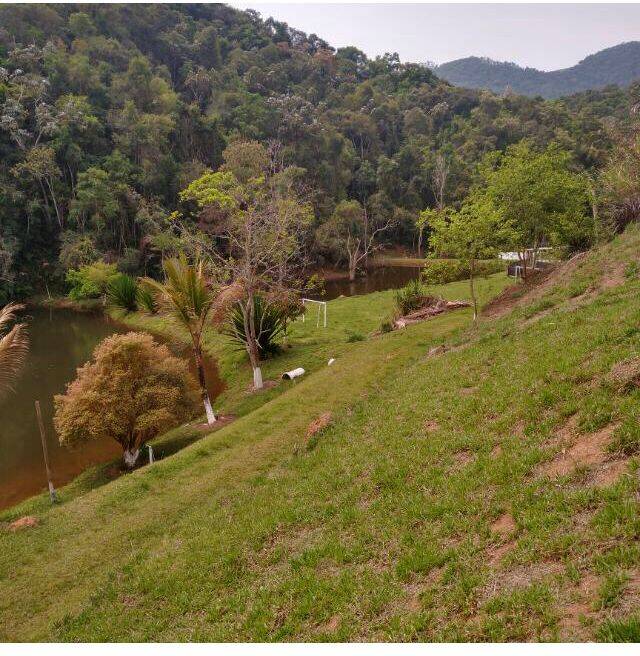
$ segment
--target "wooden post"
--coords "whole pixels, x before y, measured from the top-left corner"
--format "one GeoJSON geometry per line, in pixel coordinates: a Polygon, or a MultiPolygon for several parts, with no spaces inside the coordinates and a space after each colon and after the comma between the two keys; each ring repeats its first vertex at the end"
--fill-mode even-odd
{"type": "Polygon", "coordinates": [[[52,503],[57,502],[57,495],[53,485],[49,463],[45,432],[44,426],[41,413],[40,402],[36,399],[35,405],[38,423],[41,439],[44,460],[48,484],[50,498],[52,503]]]}

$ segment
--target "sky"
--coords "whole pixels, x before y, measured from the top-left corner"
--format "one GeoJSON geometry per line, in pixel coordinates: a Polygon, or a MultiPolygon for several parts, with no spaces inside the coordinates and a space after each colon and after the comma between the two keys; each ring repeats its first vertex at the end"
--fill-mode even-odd
{"type": "Polygon", "coordinates": [[[543,70],[552,70],[572,66],[588,55],[622,42],[640,39],[640,4],[380,4],[235,2],[231,5],[241,9],[251,8],[260,12],[263,18],[271,16],[307,33],[315,33],[335,47],[354,45],[371,57],[389,52],[398,52],[402,61],[440,63],[472,55],[489,57],[499,61],[509,61],[543,70]]]}

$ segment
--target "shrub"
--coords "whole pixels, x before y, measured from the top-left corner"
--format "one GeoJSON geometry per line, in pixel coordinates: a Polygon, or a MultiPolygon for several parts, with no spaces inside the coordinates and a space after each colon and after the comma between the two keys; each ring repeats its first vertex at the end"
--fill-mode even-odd
{"type": "Polygon", "coordinates": [[[361,333],[357,332],[348,332],[347,335],[347,340],[346,338],[347,343],[353,343],[357,342],[364,341],[364,337],[361,333]]]}
{"type": "Polygon", "coordinates": [[[117,267],[120,272],[133,276],[137,275],[141,272],[140,268],[141,254],[138,249],[127,247],[124,251],[123,255],[117,260],[117,267]]]}
{"type": "Polygon", "coordinates": [[[128,312],[136,311],[138,306],[137,302],[138,294],[138,285],[135,279],[126,274],[119,274],[110,280],[107,286],[107,297],[110,304],[116,307],[123,309],[128,312]]]}
{"type": "Polygon", "coordinates": [[[427,297],[425,287],[419,279],[411,281],[401,289],[396,290],[394,297],[395,304],[397,311],[400,315],[405,315],[422,307],[427,297]]]}
{"type": "Polygon", "coordinates": [[[102,296],[106,293],[108,285],[111,280],[119,275],[115,265],[106,263],[102,261],[97,261],[92,264],[83,266],[78,269],[74,269],[67,272],[66,280],[71,287],[68,294],[70,298],[77,301],[85,299],[98,298],[102,296]]]}
{"type": "MultiPolygon", "coordinates": [[[[452,282],[468,279],[470,275],[469,265],[460,260],[454,259],[441,259],[429,261],[426,263],[422,271],[422,280],[428,284],[446,284],[452,282]]],[[[482,260],[476,262],[476,276],[487,276],[505,270],[506,266],[505,261],[497,260],[482,260]]]]}
{"type": "MultiPolygon", "coordinates": [[[[287,321],[289,317],[287,309],[274,302],[270,302],[261,295],[256,295],[254,299],[254,317],[255,325],[261,327],[256,331],[259,333],[257,341],[261,358],[276,354],[280,349],[280,343],[285,334],[287,321]]],[[[222,328],[221,332],[238,342],[244,350],[247,344],[242,308],[239,303],[235,303],[230,309],[226,325],[222,328]]]]}
{"type": "Polygon", "coordinates": [[[125,465],[130,468],[136,463],[141,445],[162,432],[192,418],[199,400],[198,389],[188,369],[188,363],[170,354],[166,346],[156,344],[149,334],[132,332],[108,337],[96,347],[92,360],[78,370],[76,379],[68,385],[64,395],[56,395],[54,422],[61,444],[70,445],[92,439],[114,438],[122,447],[125,465]]]}
{"type": "Polygon", "coordinates": [[[393,331],[393,323],[390,319],[386,319],[381,322],[380,328],[380,332],[383,333],[388,333],[392,331],[393,331]]]}
{"type": "Polygon", "coordinates": [[[151,314],[157,314],[159,307],[156,297],[152,289],[143,281],[138,284],[137,293],[137,299],[138,305],[142,307],[146,311],[151,314]]]}

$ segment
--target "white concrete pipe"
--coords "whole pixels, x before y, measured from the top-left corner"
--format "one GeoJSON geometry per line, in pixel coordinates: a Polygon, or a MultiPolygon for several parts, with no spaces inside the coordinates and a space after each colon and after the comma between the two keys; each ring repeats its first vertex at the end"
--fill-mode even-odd
{"type": "Polygon", "coordinates": [[[290,371],[283,373],[282,378],[283,379],[287,380],[291,380],[304,374],[305,372],[304,368],[299,367],[290,371]]]}

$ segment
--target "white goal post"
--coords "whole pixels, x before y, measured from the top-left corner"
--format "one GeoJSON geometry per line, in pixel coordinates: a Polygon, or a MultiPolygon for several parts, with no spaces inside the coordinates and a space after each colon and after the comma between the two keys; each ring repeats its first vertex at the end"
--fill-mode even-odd
{"type": "MultiPolygon", "coordinates": [[[[320,320],[321,312],[323,312],[323,327],[326,328],[327,326],[327,303],[324,301],[320,301],[306,298],[302,298],[302,302],[306,310],[306,303],[314,303],[318,305],[316,327],[320,327],[320,320]]],[[[305,312],[302,315],[302,321],[305,322],[305,312]]]]}

